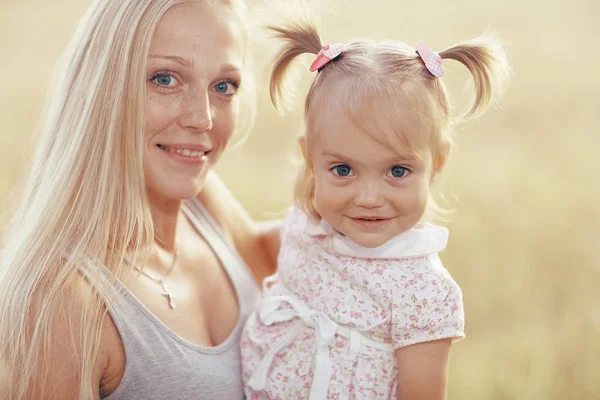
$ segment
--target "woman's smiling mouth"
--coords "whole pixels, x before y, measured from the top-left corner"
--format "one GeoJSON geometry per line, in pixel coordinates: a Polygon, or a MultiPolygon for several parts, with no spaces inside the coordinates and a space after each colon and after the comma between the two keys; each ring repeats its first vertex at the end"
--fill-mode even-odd
{"type": "Polygon", "coordinates": [[[207,154],[209,154],[211,150],[207,146],[187,144],[173,145],[157,144],[157,147],[165,154],[171,158],[183,163],[197,165],[205,162],[207,154]]]}

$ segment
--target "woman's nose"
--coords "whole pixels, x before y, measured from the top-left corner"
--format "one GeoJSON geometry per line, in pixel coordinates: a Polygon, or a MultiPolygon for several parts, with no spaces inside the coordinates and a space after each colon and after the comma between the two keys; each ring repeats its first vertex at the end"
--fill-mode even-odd
{"type": "Polygon", "coordinates": [[[184,114],[181,120],[183,127],[187,129],[192,130],[198,133],[209,132],[213,127],[213,112],[210,103],[209,94],[205,91],[197,91],[191,95],[187,101],[188,103],[184,114]]]}

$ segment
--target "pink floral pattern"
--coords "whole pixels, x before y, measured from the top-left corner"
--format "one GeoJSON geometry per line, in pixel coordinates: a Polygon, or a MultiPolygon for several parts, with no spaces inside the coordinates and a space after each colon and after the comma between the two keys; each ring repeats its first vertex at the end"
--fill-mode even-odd
{"type": "MultiPolygon", "coordinates": [[[[395,349],[418,343],[445,338],[460,339],[464,337],[464,315],[461,291],[441,262],[436,252],[415,257],[365,258],[342,255],[333,251],[332,240],[335,233],[323,235],[312,235],[307,232],[308,217],[297,208],[293,208],[286,218],[279,260],[278,280],[265,290],[264,295],[292,295],[314,310],[323,313],[341,326],[355,330],[374,341],[392,344],[395,349]]],[[[241,345],[244,384],[248,399],[308,399],[313,378],[316,347],[316,331],[304,325],[290,344],[277,354],[270,368],[264,391],[254,392],[247,384],[268,350],[292,329],[304,324],[298,319],[265,326],[262,322],[256,311],[249,318],[244,329],[241,345]]],[[[358,354],[350,352],[348,339],[337,335],[329,353],[333,364],[327,399],[395,399],[397,376],[394,353],[362,345],[358,354]]]]}

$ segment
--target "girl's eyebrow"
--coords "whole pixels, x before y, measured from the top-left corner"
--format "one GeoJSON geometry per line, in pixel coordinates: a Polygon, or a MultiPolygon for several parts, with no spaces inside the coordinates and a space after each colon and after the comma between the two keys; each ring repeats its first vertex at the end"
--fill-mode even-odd
{"type": "MultiPolygon", "coordinates": [[[[400,155],[399,155],[380,160],[382,164],[388,164],[409,162],[413,162],[417,160],[414,156],[408,155],[400,155]]],[[[347,160],[354,164],[360,164],[362,163],[356,160],[355,161],[352,157],[346,156],[335,152],[323,151],[322,150],[321,155],[339,159],[343,160],[347,160]]]]}
{"type": "Polygon", "coordinates": [[[348,156],[342,155],[338,153],[325,151],[323,151],[322,150],[321,155],[339,159],[347,160],[353,163],[358,163],[357,161],[348,156]]]}

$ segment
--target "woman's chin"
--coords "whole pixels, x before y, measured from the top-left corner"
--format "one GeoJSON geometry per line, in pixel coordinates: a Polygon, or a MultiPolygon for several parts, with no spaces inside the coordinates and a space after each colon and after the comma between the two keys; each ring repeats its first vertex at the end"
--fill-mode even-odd
{"type": "Polygon", "coordinates": [[[174,200],[172,201],[181,200],[187,200],[198,196],[204,185],[204,176],[203,178],[190,182],[167,182],[162,185],[153,185],[148,188],[149,196],[151,200],[165,201],[174,200]]]}

